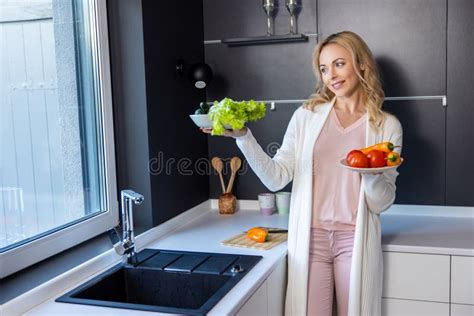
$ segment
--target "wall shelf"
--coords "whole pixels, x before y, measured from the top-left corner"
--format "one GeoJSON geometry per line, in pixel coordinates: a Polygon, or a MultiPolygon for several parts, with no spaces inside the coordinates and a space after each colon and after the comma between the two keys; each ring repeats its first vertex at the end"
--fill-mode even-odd
{"type": "Polygon", "coordinates": [[[294,42],[304,42],[308,41],[308,36],[304,34],[289,34],[285,35],[275,35],[252,37],[238,38],[222,39],[221,43],[232,47],[233,46],[258,45],[269,44],[287,43],[294,42]]]}

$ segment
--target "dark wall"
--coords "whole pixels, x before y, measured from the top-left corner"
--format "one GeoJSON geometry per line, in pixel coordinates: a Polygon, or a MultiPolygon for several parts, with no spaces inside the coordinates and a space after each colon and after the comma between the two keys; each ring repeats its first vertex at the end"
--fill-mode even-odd
{"type": "MultiPolygon", "coordinates": [[[[205,45],[206,62],[210,64],[216,74],[215,79],[207,93],[208,101],[219,100],[226,96],[237,99],[303,99],[309,97],[315,86],[314,76],[312,72],[311,54],[317,38],[309,36],[308,42],[288,44],[278,44],[231,47],[221,44],[213,44],[205,45]]],[[[246,0],[238,1],[204,0],[204,32],[205,40],[217,40],[236,37],[259,36],[266,34],[266,18],[260,1],[246,0]]],[[[209,157],[218,156],[229,160],[233,156],[241,157],[244,163],[235,182],[233,193],[240,199],[257,199],[257,194],[268,191],[245,162],[233,139],[218,137],[209,137],[209,157]]],[[[289,120],[292,114],[299,105],[291,104],[278,104],[276,111],[271,111],[267,107],[267,116],[261,121],[248,125],[266,152],[272,155],[280,145],[289,120]]],[[[302,0],[302,9],[298,16],[298,31],[307,34],[315,34],[317,30],[316,25],[316,1],[302,0]]],[[[289,15],[284,5],[284,1],[280,1],[280,6],[275,21],[275,34],[284,34],[289,32],[289,15]]],[[[210,179],[211,198],[217,198],[221,192],[217,175],[212,175],[210,179]]],[[[228,181],[230,172],[229,162],[227,162],[226,180],[228,181]]],[[[291,190],[290,184],[283,190],[291,190]]]]}
{"type": "Polygon", "coordinates": [[[129,188],[141,193],[145,196],[145,204],[135,208],[134,220],[138,233],[159,224],[208,199],[209,195],[209,181],[207,175],[198,175],[192,167],[198,158],[207,158],[207,138],[198,131],[188,116],[199,103],[205,99],[205,93],[194,88],[188,81],[177,75],[175,67],[177,58],[181,58],[190,63],[204,61],[202,4],[198,0],[187,3],[187,10],[182,10],[182,4],[172,1],[129,0],[125,1],[108,1],[109,17],[111,24],[110,31],[114,112],[116,134],[117,176],[119,190],[129,188]]]}
{"type": "MultiPolygon", "coordinates": [[[[469,164],[460,141],[473,132],[468,109],[472,93],[468,83],[473,81],[472,72],[461,62],[472,54],[472,34],[468,32],[473,16],[469,1],[444,1],[385,1],[373,0],[336,2],[327,0],[303,0],[297,21],[298,31],[310,35],[308,42],[298,43],[230,47],[220,44],[202,42],[227,38],[264,35],[266,31],[266,20],[260,1],[205,0],[187,3],[187,10],[182,10],[178,3],[163,3],[149,0],[119,1],[114,7],[123,7],[115,24],[118,31],[114,65],[114,101],[117,105],[118,139],[126,141],[117,143],[120,188],[131,187],[150,195],[150,205],[144,206],[138,222],[146,226],[155,225],[208,198],[217,198],[220,193],[218,176],[197,175],[195,165],[200,158],[218,156],[228,160],[235,155],[242,157],[233,139],[203,136],[188,118],[201,100],[214,101],[227,96],[237,99],[305,99],[314,91],[315,79],[312,71],[311,54],[318,40],[334,32],[348,29],[357,32],[368,42],[378,62],[387,96],[419,96],[448,95],[448,107],[443,106],[440,100],[389,101],[384,103],[384,109],[398,116],[404,127],[404,156],[407,162],[399,170],[397,204],[474,205],[474,199],[465,188],[472,187],[472,168],[469,164]],[[207,94],[194,88],[183,78],[176,75],[175,60],[182,57],[188,64],[204,60],[203,56],[215,73],[213,82],[207,89],[207,94]],[[148,169],[151,160],[153,169],[151,175],[148,169]]],[[[278,104],[275,111],[268,111],[265,120],[249,125],[264,149],[272,156],[280,144],[290,117],[298,104],[278,104]]],[[[236,181],[234,193],[241,199],[255,199],[258,192],[268,191],[245,163],[236,181]]],[[[275,21],[276,34],[286,34],[289,29],[289,15],[282,0],[275,21]]]]}
{"type": "Polygon", "coordinates": [[[384,103],[384,110],[394,114],[399,118],[404,130],[402,154],[405,160],[404,165],[397,170],[401,173],[397,179],[397,204],[412,204],[445,205],[446,177],[446,108],[441,105],[441,100],[419,100],[415,101],[389,101],[384,103]]]}
{"type": "Polygon", "coordinates": [[[145,75],[143,37],[138,35],[143,33],[141,0],[130,0],[126,1],[108,1],[109,38],[112,76],[113,104],[114,109],[117,180],[118,193],[123,189],[131,189],[144,195],[145,199],[143,204],[135,208],[134,221],[136,232],[140,233],[152,227],[152,205],[150,176],[148,170],[149,155],[148,144],[147,104],[145,82],[145,75]]]}
{"type": "Polygon", "coordinates": [[[384,90],[387,96],[416,96],[445,95],[446,69],[446,1],[419,0],[415,1],[392,0],[358,0],[344,1],[318,0],[318,36],[322,39],[333,33],[345,30],[350,30],[356,32],[365,40],[375,56],[382,74],[384,85],[384,90]]]}
{"type": "MultiPolygon", "coordinates": [[[[215,80],[208,90],[208,100],[218,100],[226,96],[230,96],[237,99],[254,99],[273,98],[277,99],[292,98],[306,98],[314,88],[314,77],[312,72],[311,53],[316,42],[315,37],[311,37],[308,43],[279,44],[233,47],[222,44],[205,45],[206,62],[210,64],[216,74],[215,80]]],[[[226,0],[204,0],[204,40],[218,40],[227,38],[266,35],[266,17],[261,6],[261,1],[247,0],[232,1],[226,0]]],[[[316,34],[316,1],[303,0],[301,12],[298,17],[298,31],[308,34],[316,34]]],[[[289,32],[289,16],[284,5],[284,1],[281,0],[275,23],[276,34],[284,34],[289,32]]]]}
{"type": "Polygon", "coordinates": [[[190,120],[189,116],[205,97],[205,92],[195,88],[183,77],[178,76],[176,70],[176,60],[181,58],[188,64],[204,61],[202,1],[163,1],[143,0],[142,3],[146,90],[148,121],[148,147],[152,169],[150,174],[153,214],[153,226],[157,225],[208,199],[209,195],[209,179],[207,174],[199,175],[195,170],[194,166],[199,159],[207,158],[207,139],[190,120]]]}
{"type": "Polygon", "coordinates": [[[448,98],[447,119],[447,150],[449,154],[447,158],[447,167],[446,171],[447,177],[446,202],[450,205],[474,205],[474,164],[470,162],[470,157],[474,157],[474,146],[472,146],[474,134],[474,110],[473,106],[474,94],[474,63],[465,61],[471,60],[474,55],[474,2],[470,0],[448,0],[448,28],[447,47],[448,55],[447,94],[448,98]]]}
{"type": "MultiPolygon", "coordinates": [[[[472,94],[473,71],[461,62],[473,55],[471,24],[474,19],[474,11],[470,1],[448,1],[435,1],[426,0],[412,1],[366,0],[360,1],[302,0],[302,9],[298,19],[299,33],[317,33],[318,41],[337,31],[351,30],[361,35],[366,41],[374,54],[381,72],[384,89],[388,97],[424,96],[437,96],[448,95],[448,107],[443,106],[441,99],[385,102],[383,109],[396,115],[404,126],[404,145],[403,152],[406,162],[399,170],[397,204],[455,205],[474,205],[474,197],[468,193],[466,188],[472,187],[474,171],[464,153],[472,149],[463,150],[462,139],[472,134],[472,112],[468,109],[472,94]]],[[[284,99],[306,99],[314,90],[315,80],[311,67],[311,54],[317,42],[315,36],[305,43],[228,47],[224,44],[205,44],[206,61],[212,65],[219,80],[208,89],[208,102],[227,96],[239,99],[256,99],[265,100],[284,99]]],[[[204,27],[205,41],[225,38],[263,35],[266,30],[265,17],[259,1],[204,0],[204,27]]],[[[277,105],[276,111],[268,113],[266,118],[262,121],[249,125],[264,149],[281,141],[289,119],[297,105],[277,105]]],[[[267,191],[251,170],[239,176],[235,192],[239,199],[255,199],[258,192],[267,191]]],[[[240,154],[234,140],[209,137],[209,156],[219,155],[226,157],[240,154]]],[[[288,16],[283,1],[279,1],[280,9],[276,18],[277,34],[284,34],[289,27],[288,16]]],[[[216,198],[220,193],[217,177],[211,178],[211,197],[216,198]]]]}
{"type": "MultiPolygon", "coordinates": [[[[387,97],[406,96],[429,96],[446,95],[446,14],[447,10],[445,1],[433,1],[429,0],[407,1],[366,0],[345,2],[343,11],[340,2],[326,0],[318,0],[319,17],[318,26],[320,38],[324,38],[333,33],[348,29],[360,34],[370,47],[377,61],[382,77],[384,90],[387,97]]],[[[437,100],[391,101],[384,104],[384,110],[395,114],[399,119],[404,129],[404,142],[403,152],[406,162],[399,170],[400,174],[397,180],[397,204],[418,204],[445,205],[446,177],[446,109],[438,98],[437,100]]]]}

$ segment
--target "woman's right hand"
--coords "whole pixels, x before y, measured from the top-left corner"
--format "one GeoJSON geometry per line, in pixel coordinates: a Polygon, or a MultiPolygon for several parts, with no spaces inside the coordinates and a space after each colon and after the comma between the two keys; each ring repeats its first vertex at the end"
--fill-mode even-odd
{"type": "MultiPolygon", "coordinates": [[[[233,137],[235,138],[240,137],[246,135],[247,131],[247,128],[245,127],[241,128],[243,129],[236,130],[230,129],[226,129],[224,130],[224,134],[221,136],[229,137],[233,137]]],[[[211,134],[212,132],[212,128],[201,128],[201,131],[207,134],[211,134]]]]}

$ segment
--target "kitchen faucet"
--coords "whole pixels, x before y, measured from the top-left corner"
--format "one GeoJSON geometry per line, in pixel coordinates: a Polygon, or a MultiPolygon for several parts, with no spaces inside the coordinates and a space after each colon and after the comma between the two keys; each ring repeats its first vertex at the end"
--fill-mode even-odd
{"type": "Polygon", "coordinates": [[[116,251],[119,255],[126,255],[127,263],[133,264],[136,254],[135,249],[134,233],[133,222],[133,204],[139,205],[144,201],[144,197],[142,195],[135,192],[131,190],[121,190],[121,204],[122,222],[123,230],[122,241],[116,244],[114,247],[116,251]]]}

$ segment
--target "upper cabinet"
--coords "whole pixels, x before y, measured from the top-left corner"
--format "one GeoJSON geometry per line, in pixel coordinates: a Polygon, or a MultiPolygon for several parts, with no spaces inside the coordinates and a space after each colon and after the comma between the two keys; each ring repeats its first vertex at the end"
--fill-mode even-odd
{"type": "Polygon", "coordinates": [[[419,96],[446,95],[446,1],[421,0],[417,1],[371,0],[350,0],[346,1],[318,0],[318,37],[322,39],[333,33],[345,30],[350,30],[356,32],[365,40],[372,51],[380,67],[386,96],[419,96]]]}

